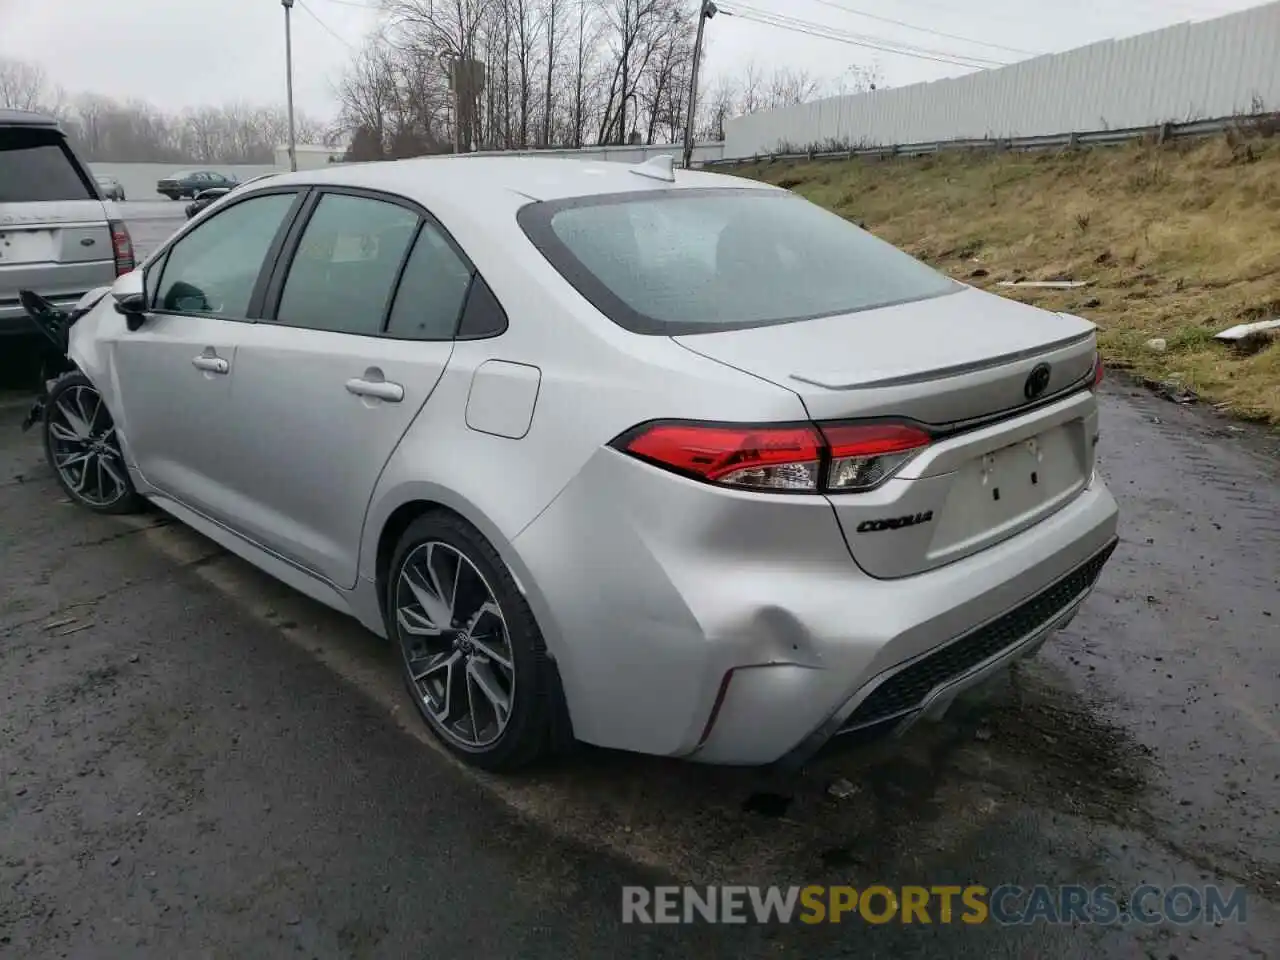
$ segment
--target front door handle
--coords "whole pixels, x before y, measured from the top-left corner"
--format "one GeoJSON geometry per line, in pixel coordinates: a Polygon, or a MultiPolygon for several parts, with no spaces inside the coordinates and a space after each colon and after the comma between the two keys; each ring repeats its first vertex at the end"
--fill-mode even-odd
{"type": "Polygon", "coordinates": [[[388,402],[398,403],[404,399],[405,392],[403,386],[397,383],[381,380],[371,380],[360,378],[353,378],[346,382],[346,390],[353,395],[378,399],[388,402]]]}
{"type": "Polygon", "coordinates": [[[228,374],[230,365],[228,361],[220,357],[207,355],[202,354],[193,358],[192,361],[193,366],[202,371],[218,374],[228,374]]]}

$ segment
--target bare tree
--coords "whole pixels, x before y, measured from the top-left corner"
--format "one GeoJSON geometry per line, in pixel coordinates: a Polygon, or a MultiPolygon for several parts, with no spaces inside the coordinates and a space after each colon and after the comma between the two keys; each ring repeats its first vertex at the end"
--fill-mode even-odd
{"type": "Polygon", "coordinates": [[[745,114],[753,113],[765,108],[765,96],[763,90],[766,82],[762,70],[755,61],[750,61],[742,72],[738,85],[739,91],[738,110],[745,114]]]}
{"type": "Polygon", "coordinates": [[[738,84],[729,76],[720,76],[708,91],[700,95],[701,113],[700,123],[696,127],[698,139],[714,141],[724,141],[724,122],[733,115],[739,99],[738,84]]]}
{"type": "Polygon", "coordinates": [[[804,69],[778,68],[768,73],[755,62],[749,62],[736,77],[723,75],[700,98],[702,106],[696,127],[700,135],[719,140],[724,138],[724,122],[731,116],[781,108],[811,101],[823,97],[865,92],[876,87],[879,74],[875,67],[852,65],[834,79],[817,76],[804,69]]]}
{"type": "Polygon", "coordinates": [[[469,149],[479,135],[479,125],[476,119],[480,90],[471,66],[476,60],[482,31],[493,7],[501,4],[501,0],[382,0],[383,7],[389,15],[391,29],[422,54],[440,63],[446,72],[452,71],[455,90],[454,138],[459,147],[469,149]],[[460,71],[453,65],[463,65],[460,71]]]}
{"type": "Polygon", "coordinates": [[[546,68],[545,97],[543,119],[542,146],[550,146],[552,142],[552,130],[554,110],[554,75],[559,54],[557,43],[559,36],[560,20],[564,10],[564,0],[544,0],[543,15],[543,28],[546,39],[546,68]]]}
{"type": "MultiPolygon", "coordinates": [[[[15,60],[0,58],[0,106],[22,109],[40,109],[56,116],[74,145],[90,160],[128,162],[273,163],[276,146],[287,137],[287,118],[283,108],[232,104],[193,108],[179,115],[167,114],[148,103],[135,100],[126,102],[91,94],[68,97],[61,88],[49,85],[40,67],[15,60]]],[[[325,137],[324,127],[300,111],[296,117],[297,134],[304,142],[325,137]]]]}
{"type": "Polygon", "coordinates": [[[692,67],[693,39],[687,30],[670,29],[658,38],[654,52],[649,61],[649,67],[640,78],[637,91],[637,111],[646,118],[646,143],[673,142],[682,136],[684,125],[684,115],[687,105],[687,93],[692,67]]]}
{"type": "Polygon", "coordinates": [[[767,109],[775,109],[807,102],[818,96],[824,83],[804,69],[794,70],[787,68],[779,68],[773,72],[766,85],[765,104],[767,109]]]}
{"type": "Polygon", "coordinates": [[[733,115],[804,102],[818,96],[869,87],[875,70],[852,66],[837,84],[803,69],[765,69],[752,62],[736,77],[708,77],[696,118],[686,117],[697,0],[379,0],[388,20],[384,39],[360,53],[338,91],[342,107],[340,126],[347,135],[359,133],[362,150],[377,142],[379,157],[432,151],[452,138],[459,148],[513,149],[562,143],[580,147],[587,143],[674,142],[690,124],[698,136],[722,137],[725,121],[733,115]],[[483,73],[461,75],[459,64],[483,66],[483,73]]]}
{"type": "Polygon", "coordinates": [[[532,94],[533,62],[534,48],[537,42],[538,24],[534,16],[531,0],[505,0],[512,31],[516,89],[517,130],[516,147],[523,149],[529,146],[530,105],[532,94]]]}
{"type": "Polygon", "coordinates": [[[609,44],[613,59],[612,74],[601,120],[598,140],[602,143],[625,143],[640,119],[632,114],[628,121],[628,108],[636,102],[638,88],[655,53],[663,48],[673,31],[688,30],[695,24],[688,0],[603,0],[606,20],[611,28],[609,44]]]}
{"type": "Polygon", "coordinates": [[[42,68],[37,65],[22,61],[0,58],[0,107],[12,109],[31,111],[46,106],[45,99],[48,89],[47,78],[42,68]]]}
{"type": "Polygon", "coordinates": [[[339,122],[351,131],[364,130],[373,138],[365,144],[376,143],[376,155],[366,159],[381,159],[387,148],[389,115],[394,95],[390,63],[385,43],[375,40],[361,49],[338,84],[339,122]]]}
{"type": "Polygon", "coordinates": [[[584,140],[584,128],[587,117],[584,108],[584,95],[590,95],[588,76],[595,64],[595,53],[598,47],[600,22],[591,15],[594,4],[586,0],[578,0],[577,21],[577,45],[574,69],[574,100],[571,141],[574,147],[582,148],[584,140]]]}
{"type": "Polygon", "coordinates": [[[340,105],[339,126],[352,135],[360,133],[359,151],[362,159],[397,158],[439,152],[447,147],[453,138],[450,122],[448,78],[439,61],[425,47],[408,37],[396,43],[383,35],[369,40],[353,61],[336,88],[340,105]]]}

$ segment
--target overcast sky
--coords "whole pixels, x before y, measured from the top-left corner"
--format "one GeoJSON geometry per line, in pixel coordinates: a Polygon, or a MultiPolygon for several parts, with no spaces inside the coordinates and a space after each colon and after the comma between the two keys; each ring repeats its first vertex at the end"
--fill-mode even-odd
{"type": "MultiPolygon", "coordinates": [[[[0,54],[41,63],[51,78],[72,93],[87,91],[123,98],[142,98],[168,110],[235,99],[262,105],[284,102],[283,10],[277,0],[0,0],[0,54]]],[[[1061,51],[1106,38],[1131,35],[1188,20],[1201,20],[1258,5],[1257,0],[741,0],[716,0],[726,10],[769,11],[868,39],[912,44],[944,59],[957,55],[1009,62],[1036,53],[1061,51]],[[854,14],[855,10],[937,32],[925,32],[854,14]]],[[[964,67],[836,42],[728,16],[718,16],[708,26],[709,50],[706,68],[711,76],[739,72],[752,60],[766,70],[783,65],[833,77],[853,65],[874,66],[887,86],[898,86],[969,72],[964,67]]],[[[356,47],[377,22],[374,0],[298,0],[294,10],[295,94],[299,109],[326,119],[334,112],[333,86],[356,47]]]]}

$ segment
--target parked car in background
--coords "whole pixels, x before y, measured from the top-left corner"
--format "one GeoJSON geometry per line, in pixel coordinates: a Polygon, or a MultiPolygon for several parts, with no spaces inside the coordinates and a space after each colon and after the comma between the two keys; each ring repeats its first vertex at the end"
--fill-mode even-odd
{"type": "Polygon", "coordinates": [[[188,204],[185,210],[188,219],[193,217],[219,199],[231,192],[232,187],[214,187],[198,192],[192,202],[188,204]]]}
{"type": "Polygon", "coordinates": [[[34,113],[0,109],[0,337],[39,337],[18,300],[19,290],[36,289],[60,307],[71,306],[90,290],[109,284],[119,275],[134,268],[134,255],[129,233],[112,202],[101,199],[100,190],[85,164],[76,156],[54,119],[34,113]]]}
{"type": "Polygon", "coordinates": [[[116,201],[126,201],[126,196],[125,191],[122,184],[116,179],[112,177],[104,175],[96,175],[95,180],[104,198],[116,201]]]}
{"type": "Polygon", "coordinates": [[[231,194],[176,233],[71,328],[69,354],[79,368],[55,384],[44,416],[47,457],[69,499],[96,512],[127,513],[148,499],[255,565],[392,640],[409,695],[431,730],[457,755],[484,768],[512,769],[576,738],[601,746],[728,764],[800,763],[836,734],[895,734],[1038,647],[1077,613],[1116,545],[1117,505],[1095,469],[1100,365],[1093,323],[988,294],[953,280],[797,194],[735,177],[675,169],[669,156],[643,164],[493,157],[406,160],[280,175],[231,194]]]}
{"type": "Polygon", "coordinates": [[[156,189],[158,193],[174,200],[189,196],[193,198],[199,193],[207,189],[221,187],[231,188],[239,184],[238,180],[213,171],[185,171],[160,179],[157,183],[156,189]]]}
{"type": "Polygon", "coordinates": [[[215,187],[204,190],[197,194],[192,202],[186,206],[186,217],[190,219],[233,190],[238,190],[275,175],[271,173],[258,175],[240,183],[234,187],[215,187]]]}

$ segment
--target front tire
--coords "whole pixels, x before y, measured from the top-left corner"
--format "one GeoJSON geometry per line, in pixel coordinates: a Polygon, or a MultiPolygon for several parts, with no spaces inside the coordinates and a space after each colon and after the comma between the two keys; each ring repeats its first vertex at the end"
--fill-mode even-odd
{"type": "Polygon", "coordinates": [[[78,505],[101,514],[125,514],[138,512],[145,506],[129,476],[118,433],[100,394],[89,379],[79,370],[64,374],[51,388],[44,412],[44,442],[47,461],[67,496],[78,505]]]}
{"type": "Polygon", "coordinates": [[[394,553],[385,590],[384,615],[388,635],[398,648],[406,687],[428,726],[450,751],[472,765],[492,771],[510,771],[529,765],[546,754],[552,745],[554,709],[554,673],[532,611],[494,547],[476,530],[453,513],[431,512],[416,519],[403,534],[394,553]]]}

